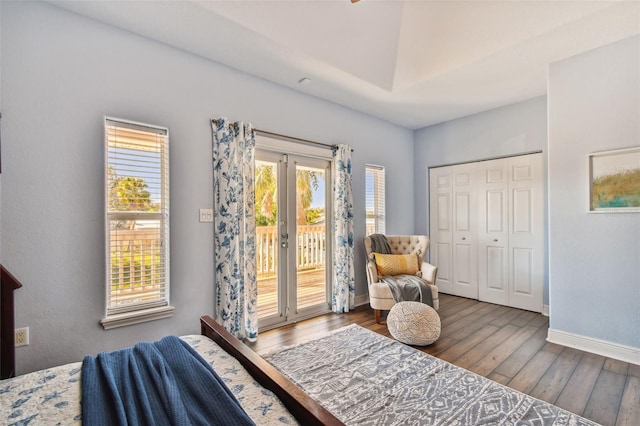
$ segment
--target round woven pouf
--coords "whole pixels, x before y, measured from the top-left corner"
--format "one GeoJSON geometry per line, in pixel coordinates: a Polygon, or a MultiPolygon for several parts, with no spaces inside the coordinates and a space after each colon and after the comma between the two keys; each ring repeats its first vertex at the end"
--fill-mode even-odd
{"type": "Polygon", "coordinates": [[[436,311],[432,307],[419,302],[408,301],[395,304],[390,311],[387,317],[387,326],[390,333],[396,340],[409,345],[422,346],[428,345],[433,343],[439,338],[441,331],[441,321],[436,311]]]}

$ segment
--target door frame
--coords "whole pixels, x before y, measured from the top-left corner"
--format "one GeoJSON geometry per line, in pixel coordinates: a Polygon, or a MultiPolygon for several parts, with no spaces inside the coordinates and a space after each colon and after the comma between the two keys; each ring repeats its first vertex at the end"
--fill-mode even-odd
{"type": "Polygon", "coordinates": [[[277,163],[278,188],[286,183],[286,191],[278,190],[278,217],[276,222],[278,230],[278,261],[277,265],[278,307],[277,312],[273,315],[259,319],[259,330],[263,331],[330,312],[331,308],[333,235],[332,223],[333,213],[331,194],[332,184],[332,157],[318,155],[313,152],[307,153],[303,147],[297,146],[297,150],[286,152],[290,148],[268,145],[264,146],[256,144],[256,160],[263,160],[277,163]],[[297,250],[290,250],[282,244],[294,242],[290,247],[296,247],[297,228],[296,217],[296,165],[300,163],[308,167],[323,168],[325,172],[325,245],[326,249],[325,260],[325,303],[297,309],[297,262],[295,258],[297,250]],[[281,217],[281,206],[286,206],[286,218],[281,217]]]}

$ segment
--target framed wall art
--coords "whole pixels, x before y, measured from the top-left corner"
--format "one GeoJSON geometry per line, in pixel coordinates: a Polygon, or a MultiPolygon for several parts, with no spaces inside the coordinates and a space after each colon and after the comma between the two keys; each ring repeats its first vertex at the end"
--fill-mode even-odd
{"type": "Polygon", "coordinates": [[[640,146],[630,148],[592,153],[588,155],[589,169],[589,212],[640,212],[640,146]]]}

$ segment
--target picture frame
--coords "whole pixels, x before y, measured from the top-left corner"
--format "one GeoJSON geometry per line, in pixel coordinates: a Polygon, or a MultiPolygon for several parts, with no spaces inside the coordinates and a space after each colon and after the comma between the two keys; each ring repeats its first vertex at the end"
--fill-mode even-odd
{"type": "Polygon", "coordinates": [[[617,213],[640,212],[640,146],[629,148],[591,153],[588,157],[589,183],[589,213],[617,213]]]}

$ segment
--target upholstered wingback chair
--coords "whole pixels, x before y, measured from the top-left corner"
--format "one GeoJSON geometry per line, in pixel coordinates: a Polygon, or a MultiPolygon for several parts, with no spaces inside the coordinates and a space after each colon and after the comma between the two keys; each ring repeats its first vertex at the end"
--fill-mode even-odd
{"type": "MultiPolygon", "coordinates": [[[[433,306],[437,311],[439,308],[438,290],[436,284],[437,267],[426,262],[424,260],[429,244],[429,237],[421,235],[386,235],[392,254],[417,254],[420,271],[417,273],[429,286],[432,291],[433,306]]],[[[367,262],[366,271],[370,304],[375,313],[376,324],[380,322],[381,310],[390,310],[395,304],[391,291],[388,286],[380,280],[372,248],[371,238],[368,236],[364,238],[364,245],[367,257],[367,262]]]]}

